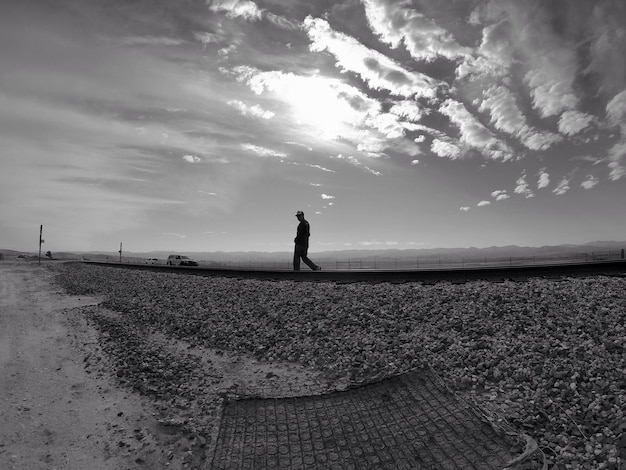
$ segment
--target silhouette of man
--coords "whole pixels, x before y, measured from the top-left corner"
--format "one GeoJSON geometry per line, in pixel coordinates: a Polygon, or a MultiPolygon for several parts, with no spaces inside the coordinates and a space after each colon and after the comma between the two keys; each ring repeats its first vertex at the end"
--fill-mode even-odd
{"type": "Polygon", "coordinates": [[[295,243],[293,265],[294,271],[300,271],[300,259],[313,270],[321,270],[321,267],[317,265],[307,257],[310,233],[310,224],[305,220],[303,211],[297,211],[296,216],[299,221],[297,232],[294,242],[295,243]]]}

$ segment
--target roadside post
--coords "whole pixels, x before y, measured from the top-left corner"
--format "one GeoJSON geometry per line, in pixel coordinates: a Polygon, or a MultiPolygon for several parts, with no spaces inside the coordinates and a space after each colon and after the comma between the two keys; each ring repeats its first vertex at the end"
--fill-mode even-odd
{"type": "Polygon", "coordinates": [[[39,245],[38,262],[39,266],[41,263],[41,246],[45,241],[42,237],[42,235],[43,225],[40,225],[39,245]]]}

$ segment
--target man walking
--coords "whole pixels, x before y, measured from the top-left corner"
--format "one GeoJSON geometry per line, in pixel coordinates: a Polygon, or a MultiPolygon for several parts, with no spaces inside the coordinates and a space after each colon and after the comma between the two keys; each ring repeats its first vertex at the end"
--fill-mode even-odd
{"type": "Polygon", "coordinates": [[[300,271],[300,259],[313,270],[321,270],[321,267],[317,265],[307,257],[310,233],[310,224],[305,220],[303,211],[297,211],[296,216],[299,221],[299,223],[296,236],[294,240],[295,246],[294,252],[293,267],[295,271],[300,271]]]}

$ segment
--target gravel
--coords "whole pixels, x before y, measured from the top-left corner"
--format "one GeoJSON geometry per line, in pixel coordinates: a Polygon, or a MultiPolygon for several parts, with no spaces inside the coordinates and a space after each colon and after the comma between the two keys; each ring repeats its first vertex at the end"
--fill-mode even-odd
{"type": "MultiPolygon", "coordinates": [[[[119,313],[136,328],[146,328],[195,345],[241,352],[265,361],[287,360],[309,365],[324,371],[330,379],[367,382],[429,364],[453,390],[483,406],[536,439],[550,468],[621,469],[626,461],[626,278],[600,276],[560,280],[536,279],[498,283],[475,281],[459,284],[441,282],[431,286],[418,283],[347,284],[220,278],[144,271],[69,263],[59,268],[58,282],[71,294],[104,296],[103,306],[119,313]]],[[[164,366],[157,352],[137,343],[126,356],[135,358],[118,365],[118,376],[129,380],[139,370],[145,380],[132,382],[140,393],[171,394],[184,401],[190,392],[177,377],[193,375],[197,367],[192,358],[164,366]],[[160,384],[163,376],[177,385],[164,390],[160,384]]],[[[127,332],[110,320],[100,319],[109,335],[123,337],[127,332]]]]}

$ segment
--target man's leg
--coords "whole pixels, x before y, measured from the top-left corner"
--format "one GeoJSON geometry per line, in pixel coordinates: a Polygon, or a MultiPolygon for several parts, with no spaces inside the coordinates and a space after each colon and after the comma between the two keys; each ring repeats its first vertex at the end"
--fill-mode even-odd
{"type": "Polygon", "coordinates": [[[293,267],[294,271],[299,271],[300,269],[300,251],[298,245],[295,245],[294,252],[293,263],[293,267]]]}
{"type": "Polygon", "coordinates": [[[311,260],[306,256],[302,257],[303,262],[308,265],[310,269],[314,270],[318,270],[319,267],[311,260]]]}
{"type": "Polygon", "coordinates": [[[311,260],[307,257],[308,251],[309,250],[305,248],[301,254],[302,261],[311,269],[314,270],[318,270],[318,266],[311,260]]]}

